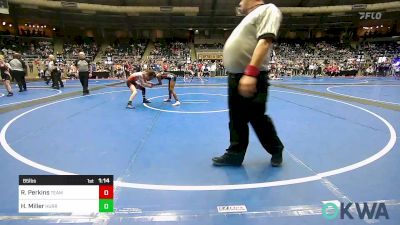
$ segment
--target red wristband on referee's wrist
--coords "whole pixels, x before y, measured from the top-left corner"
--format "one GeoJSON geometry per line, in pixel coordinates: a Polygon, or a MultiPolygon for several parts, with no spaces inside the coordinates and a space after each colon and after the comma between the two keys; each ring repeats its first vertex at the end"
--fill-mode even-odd
{"type": "Polygon", "coordinates": [[[255,66],[251,65],[248,65],[245,70],[244,73],[246,75],[250,76],[257,77],[260,73],[259,69],[255,66]]]}

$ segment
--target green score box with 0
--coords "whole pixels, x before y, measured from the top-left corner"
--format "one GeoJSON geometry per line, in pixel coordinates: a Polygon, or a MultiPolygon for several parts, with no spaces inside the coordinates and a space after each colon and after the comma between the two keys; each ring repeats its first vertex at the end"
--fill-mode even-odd
{"type": "Polygon", "coordinates": [[[114,213],[114,196],[113,175],[19,175],[19,200],[18,204],[20,213],[114,213]]]}

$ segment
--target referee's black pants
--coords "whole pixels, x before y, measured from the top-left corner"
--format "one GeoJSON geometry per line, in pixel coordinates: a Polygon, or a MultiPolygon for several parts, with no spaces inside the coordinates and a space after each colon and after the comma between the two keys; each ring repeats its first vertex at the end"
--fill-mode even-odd
{"type": "Polygon", "coordinates": [[[84,95],[85,94],[89,93],[88,86],[89,76],[89,72],[79,72],[79,76],[80,82],[82,86],[83,90],[84,95]]]}
{"type": "Polygon", "coordinates": [[[64,85],[62,81],[61,74],[61,72],[57,70],[55,70],[51,72],[52,86],[54,88],[58,89],[61,87],[59,86],[64,87],[64,85]]]}
{"type": "Polygon", "coordinates": [[[230,145],[227,151],[233,153],[240,153],[245,154],[249,141],[249,130],[248,123],[250,122],[260,142],[267,152],[271,154],[277,154],[282,152],[284,147],[278,136],[274,125],[270,117],[265,114],[266,110],[266,105],[268,93],[268,88],[269,84],[267,78],[267,72],[261,72],[257,83],[257,91],[254,97],[248,98],[242,97],[238,91],[239,81],[243,74],[228,74],[228,94],[229,116],[230,145]]]}
{"type": "Polygon", "coordinates": [[[27,89],[26,85],[25,76],[25,72],[23,71],[22,71],[15,70],[11,71],[12,76],[13,76],[17,83],[19,88],[20,92],[27,89]]]}

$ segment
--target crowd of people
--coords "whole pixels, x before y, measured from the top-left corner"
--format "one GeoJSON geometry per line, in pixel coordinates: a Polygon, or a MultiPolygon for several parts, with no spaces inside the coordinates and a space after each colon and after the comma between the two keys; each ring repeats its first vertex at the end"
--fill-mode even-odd
{"type": "Polygon", "coordinates": [[[151,52],[149,57],[148,60],[155,61],[163,61],[161,62],[167,61],[172,62],[177,65],[180,64],[184,63],[190,60],[190,55],[191,51],[188,44],[183,42],[175,41],[177,42],[168,42],[164,41],[162,42],[158,42],[154,43],[154,48],[151,52]]]}
{"type": "Polygon", "coordinates": [[[216,43],[214,44],[203,44],[195,45],[195,48],[198,49],[223,49],[224,45],[225,44],[220,43],[216,43]]]}
{"type": "Polygon", "coordinates": [[[114,57],[118,57],[122,58],[129,57],[141,58],[147,46],[147,42],[145,41],[141,41],[143,42],[129,43],[118,43],[120,42],[115,43],[106,50],[106,53],[112,53],[114,57]]]}
{"type": "Polygon", "coordinates": [[[0,40],[0,47],[2,51],[2,55],[4,55],[8,59],[14,52],[18,52],[22,53],[22,57],[29,60],[37,58],[46,58],[49,54],[53,54],[54,50],[54,44],[50,41],[44,40],[40,40],[26,39],[15,37],[2,37],[0,40]]]}
{"type": "Polygon", "coordinates": [[[99,51],[99,47],[96,42],[88,43],[79,43],[67,42],[63,44],[63,57],[66,59],[77,59],[79,54],[79,52],[83,52],[87,55],[85,56],[89,58],[92,60],[94,59],[99,51]]]}
{"type": "MultiPolygon", "coordinates": [[[[148,57],[142,58],[148,44],[147,41],[141,41],[126,43],[114,43],[102,53],[102,59],[94,63],[94,58],[99,52],[99,45],[94,42],[81,44],[67,42],[63,45],[64,49],[60,55],[54,54],[54,46],[51,41],[43,40],[27,40],[15,37],[0,37],[0,48],[5,61],[10,61],[14,52],[20,52],[31,74],[35,66],[41,77],[45,77],[46,67],[46,58],[53,53],[57,58],[63,58],[59,66],[60,70],[70,78],[77,78],[77,70],[74,66],[74,61],[78,58],[79,52],[84,52],[89,60],[93,72],[107,72],[109,77],[124,79],[131,73],[149,69],[156,71],[169,71],[184,75],[188,74],[192,76],[214,76],[225,75],[222,60],[191,60],[191,51],[187,43],[176,41],[162,41],[154,43],[154,48],[148,57]]],[[[326,75],[330,76],[347,75],[377,75],[386,76],[395,74],[398,69],[393,63],[393,59],[400,56],[400,45],[395,43],[367,43],[347,45],[331,42],[319,41],[317,42],[280,42],[275,45],[270,66],[271,73],[277,76],[293,76],[302,75],[317,76],[326,75]]],[[[223,47],[219,42],[212,46],[205,45],[197,46],[198,49],[219,49],[223,47]]]]}
{"type": "Polygon", "coordinates": [[[101,52],[101,60],[97,62],[93,65],[93,71],[98,72],[108,72],[110,76],[108,77],[119,78],[126,78],[127,74],[131,72],[138,71],[140,68],[142,57],[147,46],[147,41],[131,41],[128,43],[120,43],[119,41],[115,41],[115,42],[104,50],[104,52],[101,52]]]}
{"type": "Polygon", "coordinates": [[[324,42],[293,43],[281,42],[275,46],[271,62],[271,69],[274,74],[295,76],[298,75],[328,75],[332,76],[343,75],[372,75],[372,74],[384,76],[394,74],[394,69],[392,65],[393,59],[399,56],[400,52],[400,47],[394,43],[389,43],[377,44],[366,43],[354,46],[324,42]]]}
{"type": "Polygon", "coordinates": [[[27,50],[23,51],[23,54],[25,58],[29,57],[30,58],[37,58],[37,57],[41,58],[45,58],[49,55],[54,53],[54,46],[52,42],[48,41],[39,41],[36,43],[30,43],[22,48],[27,50]]]}
{"type": "Polygon", "coordinates": [[[147,41],[140,41],[138,42],[132,42],[128,44],[123,44],[116,42],[105,50],[102,54],[102,59],[95,64],[95,71],[109,71],[111,77],[120,78],[124,78],[130,74],[128,73],[136,72],[148,69],[151,69],[155,71],[184,71],[190,61],[190,49],[188,45],[182,42],[158,42],[154,44],[154,49],[150,52],[150,56],[144,59],[142,57],[147,46],[147,41]]]}

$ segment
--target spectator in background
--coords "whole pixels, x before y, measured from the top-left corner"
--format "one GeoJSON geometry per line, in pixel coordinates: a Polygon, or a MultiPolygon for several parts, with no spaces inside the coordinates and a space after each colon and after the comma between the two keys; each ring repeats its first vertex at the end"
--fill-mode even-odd
{"type": "Polygon", "coordinates": [[[210,67],[210,69],[211,77],[215,77],[216,76],[217,64],[215,60],[214,63],[213,61],[210,67]]]}
{"type": "Polygon", "coordinates": [[[32,61],[30,61],[28,62],[29,70],[30,72],[28,73],[32,74],[33,72],[33,70],[34,66],[32,61]]]}
{"type": "Polygon", "coordinates": [[[370,65],[366,70],[366,75],[368,76],[372,76],[374,73],[374,69],[373,65],[370,65]]]}
{"type": "Polygon", "coordinates": [[[13,59],[9,62],[11,69],[11,73],[17,82],[19,88],[19,92],[27,91],[26,83],[25,79],[26,71],[26,65],[24,61],[22,60],[21,59],[21,55],[17,53],[14,53],[13,55],[13,59]]]}

